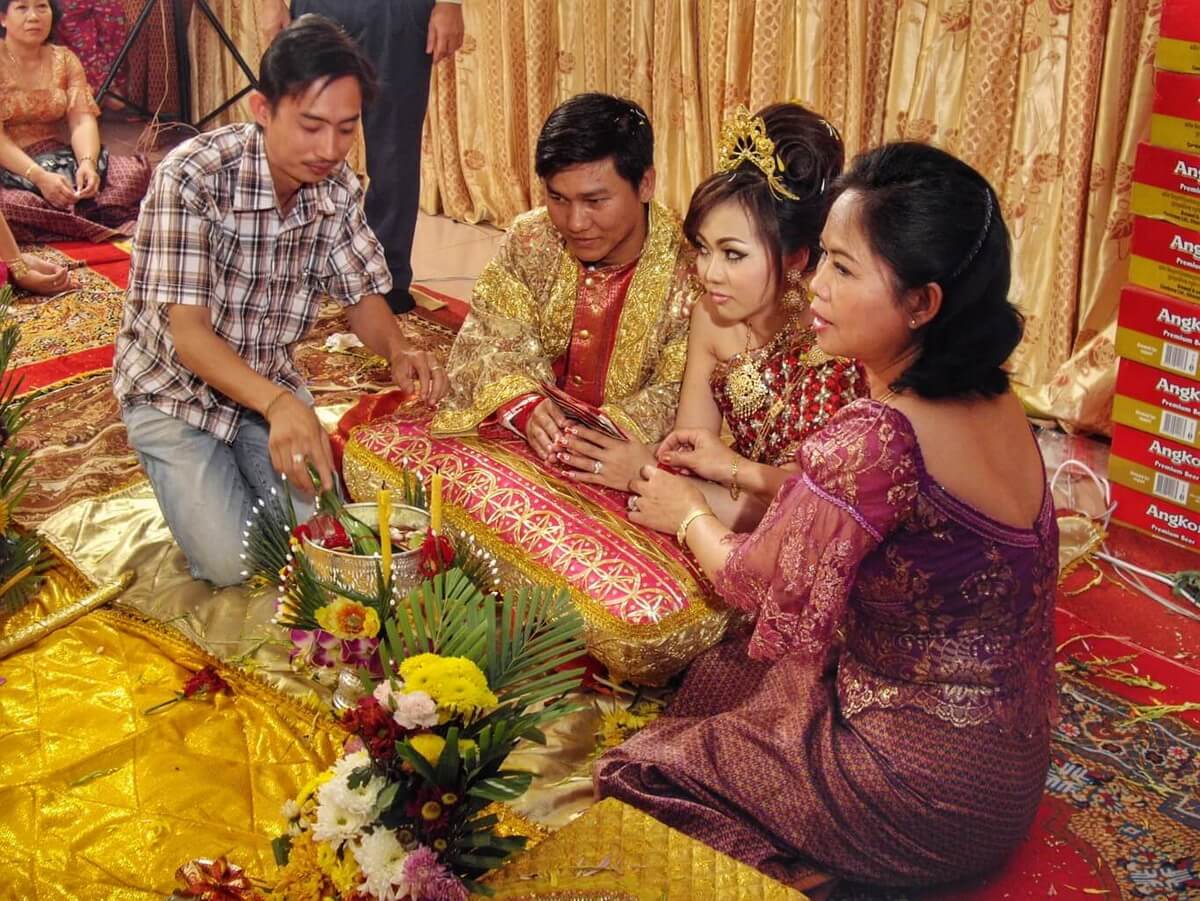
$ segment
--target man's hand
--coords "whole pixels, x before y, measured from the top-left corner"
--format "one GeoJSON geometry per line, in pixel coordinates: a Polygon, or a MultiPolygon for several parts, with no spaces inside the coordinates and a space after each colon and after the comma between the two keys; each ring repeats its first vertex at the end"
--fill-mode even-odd
{"type": "Polygon", "coordinates": [[[433,406],[448,392],[449,383],[443,366],[432,352],[413,349],[405,349],[396,353],[391,360],[391,370],[393,382],[402,390],[415,394],[425,405],[433,406]]]}
{"type": "Polygon", "coordinates": [[[426,53],[432,55],[432,63],[436,64],[454,54],[462,46],[465,29],[461,4],[439,2],[434,4],[429,20],[426,53]]]}
{"type": "Polygon", "coordinates": [[[653,450],[637,440],[615,439],[603,433],[580,426],[569,435],[557,455],[557,459],[568,468],[567,476],[574,480],[629,492],[629,486],[645,465],[655,465],[655,458],[653,450]]]}
{"type": "Polygon", "coordinates": [[[266,49],[278,33],[290,23],[290,17],[289,6],[286,0],[263,0],[260,9],[260,34],[262,42],[262,50],[266,49]]]}
{"type": "Polygon", "coordinates": [[[47,171],[39,168],[35,170],[31,177],[35,185],[46,200],[55,207],[62,209],[68,209],[74,206],[77,200],[75,188],[65,176],[47,171]]]}
{"type": "Polygon", "coordinates": [[[269,450],[272,464],[277,471],[285,475],[291,484],[303,491],[315,492],[306,464],[311,461],[326,488],[333,486],[334,463],[329,439],[312,408],[286,389],[281,389],[281,393],[269,405],[265,413],[269,426],[269,450]]]}
{"type": "Polygon", "coordinates": [[[549,462],[554,454],[567,438],[568,420],[554,401],[548,398],[537,404],[526,425],[526,439],[531,447],[543,461],[549,462]]]}

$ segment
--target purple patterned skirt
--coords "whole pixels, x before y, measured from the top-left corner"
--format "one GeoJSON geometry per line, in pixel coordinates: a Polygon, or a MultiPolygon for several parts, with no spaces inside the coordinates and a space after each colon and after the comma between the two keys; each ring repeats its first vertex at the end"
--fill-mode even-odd
{"type": "Polygon", "coordinates": [[[664,822],[786,883],[803,886],[819,871],[861,882],[899,886],[930,885],[964,878],[996,867],[1024,838],[1038,808],[1049,760],[1049,731],[1025,739],[993,725],[959,727],[916,710],[869,708],[848,720],[839,715],[831,670],[795,655],[766,664],[747,659],[746,640],[733,638],[710,650],[691,667],[674,703],[661,718],[599,760],[595,772],[599,795],[617,797],[664,822]]]}
{"type": "MultiPolygon", "coordinates": [[[[0,210],[8,222],[17,241],[22,243],[57,240],[87,240],[95,242],[132,235],[142,199],[149,185],[151,166],[144,155],[120,156],[110,153],[107,172],[101,190],[95,197],[77,204],[73,210],[56,208],[37,193],[15,188],[0,187],[0,210]]],[[[64,145],[56,141],[42,141],[23,149],[31,156],[59,149],[64,145]]]]}

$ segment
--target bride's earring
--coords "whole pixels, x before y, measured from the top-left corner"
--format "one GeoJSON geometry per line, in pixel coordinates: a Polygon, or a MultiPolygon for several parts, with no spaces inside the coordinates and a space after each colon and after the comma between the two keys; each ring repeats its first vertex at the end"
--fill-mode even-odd
{"type": "Polygon", "coordinates": [[[799,268],[790,268],[786,275],[787,290],[781,298],[781,303],[786,309],[797,313],[802,312],[810,306],[810,299],[804,288],[803,273],[799,268]]]}

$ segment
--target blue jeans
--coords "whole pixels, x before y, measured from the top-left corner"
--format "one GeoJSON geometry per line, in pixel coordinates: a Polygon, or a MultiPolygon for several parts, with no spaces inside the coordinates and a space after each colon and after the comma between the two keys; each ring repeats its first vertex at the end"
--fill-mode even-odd
{"type": "MultiPolygon", "coordinates": [[[[282,493],[285,484],[271,464],[268,445],[269,431],[266,421],[256,413],[246,413],[231,445],[166,413],[144,404],[122,409],[129,440],[149,478],[166,522],[189,562],[191,575],[223,587],[245,581],[243,536],[255,499],[269,496],[272,488],[282,493]]],[[[313,500],[292,492],[292,499],[299,522],[311,517],[313,500]]],[[[312,399],[305,390],[299,396],[311,405],[312,399]]]]}

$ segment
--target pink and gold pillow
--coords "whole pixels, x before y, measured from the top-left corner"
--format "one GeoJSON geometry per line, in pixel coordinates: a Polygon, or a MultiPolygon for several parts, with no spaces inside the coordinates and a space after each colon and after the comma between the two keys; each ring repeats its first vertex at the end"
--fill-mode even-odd
{"type": "Polygon", "coordinates": [[[431,438],[425,421],[414,420],[401,413],[353,428],[343,452],[343,469],[348,490],[355,499],[372,499],[380,486],[398,487],[401,467],[418,473],[426,482],[435,470],[445,475],[444,514],[448,523],[469,534],[498,558],[506,584],[544,584],[566,587],[585,621],[588,650],[616,679],[660,685],[721,638],[732,615],[714,594],[692,559],[667,536],[645,530],[626,519],[623,493],[573,483],[543,466],[516,436],[431,438]]]}

